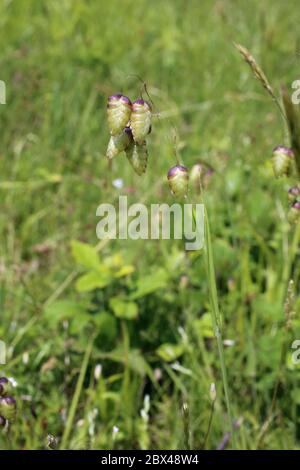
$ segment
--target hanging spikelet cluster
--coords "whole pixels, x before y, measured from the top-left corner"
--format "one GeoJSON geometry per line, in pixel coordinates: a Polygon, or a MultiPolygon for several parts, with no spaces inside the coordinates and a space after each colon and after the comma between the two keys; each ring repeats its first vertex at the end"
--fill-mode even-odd
{"type": "MultiPolygon", "coordinates": [[[[272,161],[274,174],[276,178],[280,178],[284,176],[289,176],[292,174],[293,166],[295,158],[293,150],[291,148],[280,145],[275,147],[273,151],[272,161]]],[[[300,188],[296,185],[291,187],[288,191],[288,202],[291,204],[287,213],[287,218],[288,222],[292,225],[296,224],[300,219],[300,188]]]]}
{"type": "Polygon", "coordinates": [[[6,377],[0,377],[0,428],[6,426],[8,421],[14,420],[16,413],[16,401],[10,394],[11,389],[11,385],[9,381],[6,377]]]}
{"type": "Polygon", "coordinates": [[[106,154],[109,161],[122,152],[125,151],[128,160],[137,174],[141,175],[146,172],[147,167],[148,155],[146,137],[151,131],[151,122],[152,112],[150,104],[141,98],[131,102],[129,98],[120,94],[109,96],[107,106],[107,118],[111,136],[108,145],[106,154]]]}

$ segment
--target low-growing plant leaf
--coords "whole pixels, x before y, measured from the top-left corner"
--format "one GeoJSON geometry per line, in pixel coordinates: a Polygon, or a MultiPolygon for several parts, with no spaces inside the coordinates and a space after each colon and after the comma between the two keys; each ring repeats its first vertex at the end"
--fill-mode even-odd
{"type": "Polygon", "coordinates": [[[76,262],[84,267],[88,269],[98,270],[100,264],[98,255],[94,247],[90,245],[76,240],[71,240],[71,248],[72,254],[76,262]]]}
{"type": "Polygon", "coordinates": [[[117,333],[117,322],[114,316],[111,314],[105,311],[93,315],[93,321],[95,324],[100,338],[105,338],[105,340],[109,342],[111,341],[116,337],[117,333]]]}
{"type": "Polygon", "coordinates": [[[49,322],[54,324],[64,320],[69,319],[77,315],[85,314],[86,310],[86,305],[78,302],[74,300],[69,300],[59,300],[53,303],[46,308],[44,312],[46,318],[49,322]]]}
{"type": "Polygon", "coordinates": [[[115,298],[110,299],[110,306],[116,316],[117,317],[129,320],[135,319],[138,315],[138,307],[136,303],[135,302],[125,301],[122,299],[118,297],[113,297],[115,298]]]}
{"type": "Polygon", "coordinates": [[[97,288],[101,288],[105,287],[110,283],[112,279],[110,275],[106,273],[100,273],[95,271],[91,271],[87,273],[78,278],[76,282],[76,288],[78,292],[88,292],[93,290],[97,288]]]}
{"type": "Polygon", "coordinates": [[[168,279],[168,273],[162,268],[157,268],[153,273],[146,276],[142,277],[138,280],[136,285],[137,289],[131,297],[134,300],[149,294],[161,288],[166,287],[168,279]]]}
{"type": "Polygon", "coordinates": [[[120,268],[114,275],[114,277],[118,278],[121,277],[126,276],[133,273],[135,270],[134,266],[130,265],[126,265],[120,268]]]}
{"type": "Polygon", "coordinates": [[[184,350],[183,346],[181,344],[177,344],[165,343],[163,344],[157,348],[156,352],[164,361],[169,362],[173,361],[178,358],[183,354],[184,350]]]}
{"type": "Polygon", "coordinates": [[[71,322],[69,332],[70,330],[70,334],[76,334],[82,332],[84,328],[88,325],[92,323],[92,316],[87,312],[83,312],[73,317],[71,322]]]}

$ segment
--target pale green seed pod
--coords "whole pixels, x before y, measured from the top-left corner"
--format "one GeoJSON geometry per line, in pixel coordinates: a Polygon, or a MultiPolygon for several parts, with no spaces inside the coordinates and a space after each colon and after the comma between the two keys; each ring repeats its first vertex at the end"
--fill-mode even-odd
{"type": "Polygon", "coordinates": [[[290,224],[293,225],[298,223],[300,219],[300,203],[299,201],[295,201],[292,206],[290,208],[287,217],[290,224]]]}
{"type": "Polygon", "coordinates": [[[107,109],[107,113],[108,123],[111,135],[116,135],[121,133],[124,128],[130,120],[131,112],[131,102],[128,97],[119,94],[113,95],[108,98],[107,109]]]}
{"type": "Polygon", "coordinates": [[[288,191],[288,199],[290,203],[294,203],[300,195],[300,190],[298,186],[292,186],[288,191]]]}
{"type": "Polygon", "coordinates": [[[275,177],[278,178],[289,175],[291,169],[292,163],[294,156],[293,150],[287,147],[282,146],[278,146],[274,148],[273,153],[272,161],[273,165],[273,169],[275,177]]]}
{"type": "Polygon", "coordinates": [[[126,155],[135,172],[140,176],[144,173],[146,172],[148,159],[148,153],[146,141],[143,141],[141,144],[137,143],[132,144],[126,151],[126,155]]]}
{"type": "Polygon", "coordinates": [[[132,133],[130,127],[125,127],[120,134],[114,135],[111,136],[108,145],[106,155],[108,159],[112,159],[120,153],[126,150],[130,145],[133,141],[132,133]]]}
{"type": "Polygon", "coordinates": [[[199,191],[200,193],[202,181],[203,178],[204,168],[200,163],[196,163],[192,168],[190,172],[189,179],[192,185],[198,193],[199,191]]]}
{"type": "Polygon", "coordinates": [[[5,397],[0,398],[0,414],[4,419],[9,420],[9,421],[14,419],[16,415],[16,411],[17,407],[16,405],[16,401],[13,397],[9,396],[5,396],[5,397]]]}
{"type": "Polygon", "coordinates": [[[135,142],[142,144],[147,136],[151,131],[151,115],[152,117],[151,106],[147,102],[142,99],[138,99],[132,103],[131,124],[130,123],[135,142]]]}
{"type": "Polygon", "coordinates": [[[175,196],[180,198],[185,197],[187,196],[188,188],[189,177],[187,168],[181,165],[177,165],[169,169],[167,177],[168,177],[169,184],[171,191],[175,196]]]}

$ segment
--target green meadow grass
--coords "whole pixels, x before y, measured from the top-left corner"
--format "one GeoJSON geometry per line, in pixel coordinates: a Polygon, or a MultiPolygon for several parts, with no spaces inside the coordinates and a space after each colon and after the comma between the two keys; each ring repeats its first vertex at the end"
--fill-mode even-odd
{"type": "MultiPolygon", "coordinates": [[[[60,448],[127,449],[193,449],[218,447],[229,427],[217,346],[210,319],[209,284],[206,277],[204,252],[185,253],[182,241],[112,241],[100,244],[96,237],[96,207],[102,202],[116,203],[119,195],[126,193],[113,187],[113,179],[123,178],[125,188],[131,188],[129,202],[173,202],[166,180],[167,169],[175,164],[172,135],[175,128],[179,136],[180,160],[190,168],[201,159],[215,170],[204,195],[209,215],[219,301],[223,319],[223,338],[234,343],[224,348],[233,418],[238,424],[235,434],[237,449],[300,449],[300,369],[291,363],[291,343],[300,337],[300,302],[299,229],[290,230],[285,218],[287,207],[286,192],[292,180],[275,181],[269,164],[273,146],[283,143],[284,129],[280,114],[233,46],[234,41],[249,48],[268,77],[277,94],[282,83],[289,87],[300,76],[298,1],[194,0],[137,1],[5,0],[0,5],[0,77],[7,85],[6,105],[0,105],[0,338],[7,343],[7,364],[0,367],[1,374],[15,379],[18,385],[14,391],[20,412],[7,433],[0,433],[0,448],[46,449],[48,433],[56,437],[60,448]],[[134,74],[145,80],[157,114],[149,141],[149,165],[145,177],[135,176],[124,155],[116,158],[110,171],[105,156],[109,135],[106,120],[106,96],[119,91],[136,99],[142,86],[134,74]],[[96,257],[93,246],[97,246],[99,272],[112,261],[117,269],[135,269],[132,273],[118,279],[113,268],[106,286],[79,292],[78,278],[91,270],[96,257]],[[284,306],[289,278],[294,280],[293,320],[291,330],[285,330],[284,306]],[[210,431],[206,439],[211,410],[210,383],[216,383],[217,395],[210,431]],[[101,365],[101,374],[95,378],[95,366],[101,365]],[[270,405],[277,384],[276,404],[270,405]]],[[[191,188],[191,198],[195,202],[200,198],[191,188]]]]}

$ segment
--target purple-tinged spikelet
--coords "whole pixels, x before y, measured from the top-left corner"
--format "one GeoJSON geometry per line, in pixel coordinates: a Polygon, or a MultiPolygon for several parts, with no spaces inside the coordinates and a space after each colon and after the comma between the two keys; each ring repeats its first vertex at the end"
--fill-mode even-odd
{"type": "Polygon", "coordinates": [[[130,119],[131,113],[131,102],[128,97],[120,94],[109,96],[107,106],[107,113],[108,123],[111,135],[116,135],[122,132],[124,128],[128,123],[130,119]]]}
{"type": "Polygon", "coordinates": [[[113,158],[123,151],[127,151],[125,150],[130,146],[133,141],[132,133],[130,128],[129,127],[125,127],[119,134],[111,136],[108,145],[106,155],[108,159],[112,159],[113,158]]]}
{"type": "Polygon", "coordinates": [[[290,172],[291,166],[294,156],[293,150],[290,148],[281,145],[276,147],[275,147],[273,151],[273,156],[272,160],[273,164],[273,168],[274,174],[276,178],[279,178],[283,176],[288,176],[290,172]]]}
{"type": "Polygon", "coordinates": [[[201,185],[201,180],[203,176],[204,169],[202,164],[198,163],[196,163],[191,169],[189,177],[190,181],[192,185],[196,190],[196,191],[200,191],[201,185]]]}
{"type": "Polygon", "coordinates": [[[293,203],[293,204],[290,208],[287,216],[289,223],[293,225],[294,224],[298,223],[300,219],[300,201],[297,201],[293,203]]]}
{"type": "Polygon", "coordinates": [[[135,142],[142,144],[147,136],[151,131],[151,115],[152,117],[151,107],[149,103],[142,99],[138,99],[132,103],[131,126],[132,131],[135,142]]]}
{"type": "Polygon", "coordinates": [[[186,197],[188,190],[188,184],[189,178],[188,171],[186,167],[181,165],[177,165],[169,169],[167,176],[169,183],[170,188],[172,193],[177,197],[181,198],[186,197]]]}
{"type": "Polygon", "coordinates": [[[16,404],[16,400],[11,396],[7,396],[0,398],[0,415],[4,418],[9,421],[14,419],[16,414],[16,408],[17,408],[16,404]]]}
{"type": "Polygon", "coordinates": [[[135,172],[140,176],[144,173],[146,172],[148,159],[148,153],[146,141],[141,142],[143,143],[134,143],[128,147],[126,151],[126,155],[135,172]]]}
{"type": "Polygon", "coordinates": [[[5,377],[0,377],[0,396],[5,396],[7,394],[11,387],[10,386],[9,380],[5,377]]]}
{"type": "Polygon", "coordinates": [[[296,201],[300,194],[300,190],[298,186],[292,186],[288,191],[288,199],[290,203],[292,203],[296,201]]]}

